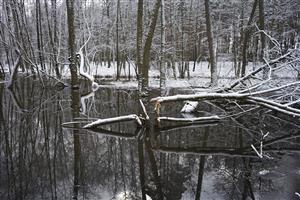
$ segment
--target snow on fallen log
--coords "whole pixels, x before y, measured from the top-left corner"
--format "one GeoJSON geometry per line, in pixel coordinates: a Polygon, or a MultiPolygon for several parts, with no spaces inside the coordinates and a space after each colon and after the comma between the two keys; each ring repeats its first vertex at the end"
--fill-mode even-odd
{"type": "Polygon", "coordinates": [[[270,61],[270,62],[262,66],[255,70],[243,77],[235,81],[229,86],[216,91],[217,92],[219,92],[228,91],[232,89],[238,85],[251,77],[252,77],[261,71],[265,68],[270,66],[271,65],[275,64],[280,61],[286,58],[293,53],[291,52],[289,52],[281,56],[280,57],[270,61]]]}
{"type": "Polygon", "coordinates": [[[159,117],[156,119],[160,122],[161,121],[165,121],[182,122],[192,122],[192,123],[208,121],[219,121],[220,119],[220,117],[215,115],[213,116],[204,117],[188,118],[182,118],[166,117],[159,117]]]}
{"type": "Polygon", "coordinates": [[[195,112],[196,109],[198,105],[198,101],[185,101],[185,105],[183,107],[180,112],[183,113],[190,113],[195,112]]]}
{"type": "Polygon", "coordinates": [[[296,113],[291,111],[289,111],[285,109],[272,105],[268,103],[264,103],[259,101],[251,100],[247,100],[248,102],[258,105],[268,108],[272,110],[276,111],[289,115],[293,117],[300,117],[300,113],[296,113]]]}
{"type": "Polygon", "coordinates": [[[136,121],[138,125],[142,126],[142,123],[140,119],[137,115],[133,114],[131,115],[122,116],[116,117],[103,119],[99,119],[93,122],[88,124],[83,127],[84,129],[93,128],[102,125],[112,123],[128,121],[134,120],[136,121]]]}
{"type": "Polygon", "coordinates": [[[153,98],[149,101],[159,103],[165,102],[178,101],[192,100],[207,99],[223,99],[221,98],[227,99],[233,98],[235,99],[244,98],[252,94],[248,94],[230,93],[211,93],[204,92],[196,94],[180,95],[169,96],[163,97],[159,97],[153,98]]]}
{"type": "Polygon", "coordinates": [[[297,85],[300,85],[300,81],[296,81],[298,82],[293,82],[288,84],[273,88],[272,88],[265,90],[254,92],[251,93],[251,95],[257,95],[264,94],[268,93],[273,92],[284,89],[285,88],[297,85]]]}
{"type": "Polygon", "coordinates": [[[269,106],[274,106],[284,110],[288,110],[287,111],[296,113],[300,114],[300,110],[289,106],[286,104],[282,104],[272,101],[268,100],[258,97],[248,97],[248,99],[258,102],[262,102],[263,103],[271,105],[269,106]]]}

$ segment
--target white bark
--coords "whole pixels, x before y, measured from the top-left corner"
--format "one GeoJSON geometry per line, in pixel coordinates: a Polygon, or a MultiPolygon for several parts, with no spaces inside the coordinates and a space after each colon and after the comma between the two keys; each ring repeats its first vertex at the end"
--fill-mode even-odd
{"type": "Polygon", "coordinates": [[[86,78],[92,82],[93,84],[94,80],[94,77],[85,72],[84,71],[84,56],[81,48],[78,53],[78,54],[80,57],[80,65],[79,69],[80,75],[86,78]]]}

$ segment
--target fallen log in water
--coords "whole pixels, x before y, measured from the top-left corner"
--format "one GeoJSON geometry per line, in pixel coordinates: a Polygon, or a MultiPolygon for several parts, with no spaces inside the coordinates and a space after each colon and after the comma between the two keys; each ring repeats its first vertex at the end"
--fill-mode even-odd
{"type": "Polygon", "coordinates": [[[157,118],[158,122],[162,121],[166,121],[181,122],[192,122],[190,123],[201,122],[209,121],[212,122],[210,121],[216,122],[214,121],[218,121],[221,119],[217,116],[216,115],[212,116],[204,117],[186,118],[182,118],[166,117],[159,117],[157,118]]]}
{"type": "Polygon", "coordinates": [[[137,115],[133,114],[130,115],[122,116],[110,118],[103,119],[99,119],[95,121],[84,126],[82,127],[85,129],[93,128],[99,126],[106,124],[114,123],[118,122],[131,121],[133,120],[137,122],[138,125],[142,126],[142,123],[140,119],[137,115]]]}

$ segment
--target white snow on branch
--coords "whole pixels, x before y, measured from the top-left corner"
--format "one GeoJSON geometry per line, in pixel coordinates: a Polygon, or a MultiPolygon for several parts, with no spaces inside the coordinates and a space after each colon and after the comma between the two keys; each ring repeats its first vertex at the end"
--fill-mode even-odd
{"type": "Polygon", "coordinates": [[[142,123],[140,119],[137,115],[133,114],[131,115],[122,116],[116,117],[103,119],[99,119],[93,122],[88,124],[83,127],[84,129],[97,127],[98,126],[111,123],[127,121],[135,120],[141,127],[142,123]]]}
{"type": "Polygon", "coordinates": [[[193,122],[210,121],[218,121],[221,119],[217,116],[215,115],[213,116],[204,117],[188,118],[182,118],[166,117],[158,117],[157,120],[160,121],[166,121],[183,122],[193,122]]]}
{"type": "Polygon", "coordinates": [[[80,58],[80,67],[79,69],[80,75],[86,78],[92,82],[93,84],[94,80],[94,77],[85,72],[84,71],[84,56],[81,48],[78,53],[78,54],[80,58]]]}
{"type": "Polygon", "coordinates": [[[250,95],[251,94],[247,94],[229,93],[211,93],[203,92],[202,93],[194,94],[182,95],[178,95],[163,97],[159,97],[153,98],[152,97],[151,102],[163,103],[161,102],[181,101],[188,100],[209,99],[228,98],[244,98],[250,95]]]}

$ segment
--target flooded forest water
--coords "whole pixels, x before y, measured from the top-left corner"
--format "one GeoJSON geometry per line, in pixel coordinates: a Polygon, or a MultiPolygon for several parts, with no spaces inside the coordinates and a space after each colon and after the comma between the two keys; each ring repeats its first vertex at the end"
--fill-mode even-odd
{"type": "MultiPolygon", "coordinates": [[[[95,93],[89,93],[87,88],[80,89],[80,114],[77,125],[62,126],[63,123],[74,121],[72,117],[72,101],[70,88],[59,90],[53,87],[42,89],[40,83],[29,78],[24,78],[19,80],[12,90],[6,89],[4,84],[0,84],[0,194],[0,199],[105,199],[146,199],[146,194],[153,199],[183,200],[197,199],[300,199],[295,192],[300,192],[300,124],[297,120],[263,109],[257,109],[240,116],[224,119],[217,123],[183,126],[179,124],[161,124],[160,128],[151,123],[148,128],[138,128],[135,123],[125,122],[106,125],[94,130],[86,130],[79,128],[87,123],[87,119],[104,118],[132,114],[141,114],[137,91],[133,89],[120,89],[110,86],[99,88],[95,93]],[[260,159],[250,145],[258,146],[262,140],[264,158],[260,159]],[[269,133],[264,139],[261,133],[269,133]]],[[[162,116],[179,116],[183,103],[176,102],[163,105],[161,112],[162,116]]],[[[221,110],[205,102],[200,102],[201,115],[223,112],[221,110]]],[[[151,118],[154,122],[154,104],[147,105],[151,118]]],[[[159,90],[151,90],[149,99],[161,94],[159,90]]],[[[179,91],[179,89],[170,89],[169,94],[173,94],[193,91],[179,91]]],[[[226,106],[222,108],[230,110],[230,105],[226,106]]]]}

